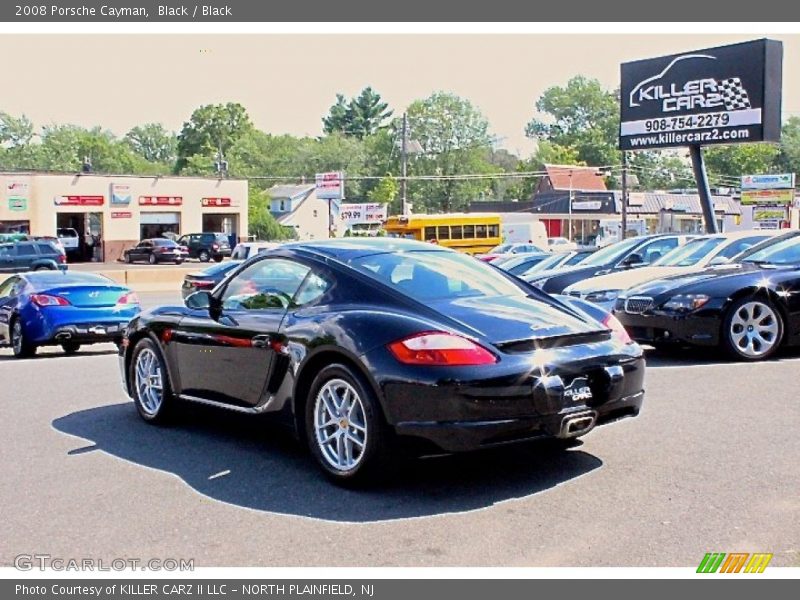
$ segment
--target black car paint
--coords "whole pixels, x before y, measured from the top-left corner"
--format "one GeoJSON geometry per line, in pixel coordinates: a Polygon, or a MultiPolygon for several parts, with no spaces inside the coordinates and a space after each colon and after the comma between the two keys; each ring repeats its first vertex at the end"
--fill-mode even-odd
{"type": "Polygon", "coordinates": [[[202,271],[189,273],[184,278],[181,290],[182,296],[184,299],[193,293],[202,289],[210,291],[224,279],[237,267],[244,261],[233,260],[217,264],[202,271]],[[210,285],[198,285],[199,282],[211,282],[210,285]]]}
{"type": "MultiPolygon", "coordinates": [[[[598,412],[598,423],[638,414],[643,398],[644,358],[638,345],[621,343],[597,320],[604,314],[597,307],[572,298],[552,298],[510,275],[503,275],[530,294],[528,305],[505,306],[501,317],[489,305],[468,307],[461,301],[436,306],[424,304],[347,266],[349,259],[377,251],[358,245],[315,243],[286,245],[246,261],[239,270],[254,262],[281,256],[307,265],[334,283],[319,300],[296,310],[269,310],[251,315],[227,315],[183,307],[164,307],[142,313],[129,324],[127,350],[122,350],[121,365],[126,387],[132,351],[137,341],[147,335],[160,347],[173,388],[179,396],[252,412],[282,412],[291,418],[298,434],[303,434],[303,403],[316,370],[332,362],[345,362],[361,373],[377,396],[387,422],[397,433],[423,438],[450,452],[557,433],[564,416],[588,407],[563,405],[564,387],[586,376],[594,393],[590,408],[598,412]],[[496,364],[479,367],[408,366],[397,361],[387,348],[388,343],[419,332],[432,330],[449,331],[472,338],[501,358],[496,364]],[[528,322],[528,341],[547,348],[534,352],[506,327],[499,326],[504,317],[524,322],[526,309],[530,317],[549,327],[550,333],[539,338],[528,322]],[[256,347],[257,335],[263,342],[256,347]]],[[[212,295],[219,296],[236,272],[215,289],[212,295]]]]}
{"type": "Polygon", "coordinates": [[[723,321],[731,305],[740,298],[754,296],[768,298],[780,311],[785,324],[785,344],[794,345],[800,344],[800,266],[770,267],[744,262],[742,263],[716,266],[697,273],[669,277],[649,282],[626,291],[625,297],[618,299],[614,312],[634,340],[649,343],[685,343],[703,346],[719,346],[723,321]],[[680,294],[706,294],[710,300],[698,310],[682,313],[665,310],[663,305],[671,298],[680,294]],[[641,314],[630,314],[624,310],[625,300],[634,295],[653,299],[652,308],[641,314]]]}
{"type": "Polygon", "coordinates": [[[644,245],[659,239],[677,237],[675,234],[655,234],[640,237],[640,243],[633,246],[623,255],[600,265],[583,265],[579,263],[573,266],[560,268],[544,272],[538,272],[524,279],[532,283],[541,280],[546,280],[541,289],[546,292],[553,294],[561,294],[564,289],[573,284],[592,277],[643,266],[646,263],[627,264],[625,260],[638,253],[644,245]]]}

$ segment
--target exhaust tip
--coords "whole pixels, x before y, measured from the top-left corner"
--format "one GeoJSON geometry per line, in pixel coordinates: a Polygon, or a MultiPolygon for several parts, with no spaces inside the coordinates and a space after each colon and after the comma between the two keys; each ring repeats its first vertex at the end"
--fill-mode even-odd
{"type": "Polygon", "coordinates": [[[596,424],[597,416],[597,411],[587,411],[566,416],[562,421],[558,437],[567,439],[574,438],[584,435],[592,430],[596,424]]]}

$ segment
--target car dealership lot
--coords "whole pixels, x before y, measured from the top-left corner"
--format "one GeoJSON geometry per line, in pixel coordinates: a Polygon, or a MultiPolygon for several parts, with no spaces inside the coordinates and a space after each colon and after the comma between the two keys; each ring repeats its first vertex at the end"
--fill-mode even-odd
{"type": "MultiPolygon", "coordinates": [[[[779,359],[758,364],[731,363],[703,353],[648,354],[647,395],[641,416],[589,433],[582,445],[562,454],[531,444],[466,455],[406,462],[386,485],[350,492],[328,484],[290,436],[271,422],[197,408],[189,409],[175,427],[160,428],[144,425],[121,390],[113,345],[91,347],[70,358],[46,348],[34,360],[13,360],[9,349],[0,350],[0,377],[4,383],[0,431],[6,446],[2,459],[0,564],[10,565],[17,554],[43,553],[64,557],[193,557],[197,565],[334,566],[695,566],[706,552],[758,551],[775,553],[772,566],[800,566],[800,442],[796,433],[800,415],[796,391],[800,351],[783,352],[779,359]]],[[[142,294],[146,305],[179,301],[178,293],[142,294]]]]}

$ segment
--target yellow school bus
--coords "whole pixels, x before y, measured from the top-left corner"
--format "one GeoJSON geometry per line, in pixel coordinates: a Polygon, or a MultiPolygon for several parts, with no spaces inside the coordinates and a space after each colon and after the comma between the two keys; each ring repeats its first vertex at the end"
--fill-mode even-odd
{"type": "Polygon", "coordinates": [[[487,252],[502,242],[500,216],[495,214],[474,214],[453,213],[436,215],[419,214],[407,216],[390,216],[384,225],[387,235],[430,242],[470,254],[477,254],[487,252]]]}

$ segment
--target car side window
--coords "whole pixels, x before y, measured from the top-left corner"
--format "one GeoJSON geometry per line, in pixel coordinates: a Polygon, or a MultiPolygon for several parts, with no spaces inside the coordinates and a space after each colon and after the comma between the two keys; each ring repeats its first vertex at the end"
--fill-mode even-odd
{"type": "Polygon", "coordinates": [[[38,249],[41,254],[51,254],[55,252],[55,250],[50,244],[44,243],[40,243],[36,245],[38,249]]]}
{"type": "Polygon", "coordinates": [[[2,247],[0,247],[0,258],[4,258],[10,256],[10,248],[6,246],[2,247]]]}
{"type": "Polygon", "coordinates": [[[313,303],[322,297],[330,287],[330,282],[326,279],[314,272],[309,272],[296,295],[295,294],[293,306],[304,306],[313,303]]]}
{"type": "Polygon", "coordinates": [[[265,259],[250,265],[230,280],[222,296],[222,310],[253,310],[286,309],[294,305],[293,298],[310,271],[310,267],[284,259],[265,259]]]}
{"type": "Polygon", "coordinates": [[[645,245],[635,252],[641,255],[644,263],[651,264],[660,258],[665,254],[678,246],[678,239],[673,237],[655,240],[645,245]]]}
{"type": "Polygon", "coordinates": [[[718,257],[731,258],[736,255],[741,253],[748,249],[752,246],[764,240],[764,236],[753,237],[743,238],[731,244],[725,248],[717,255],[718,257]]]}
{"type": "Polygon", "coordinates": [[[17,247],[17,253],[16,251],[17,256],[34,256],[37,254],[35,249],[32,244],[18,244],[17,247]]]}

